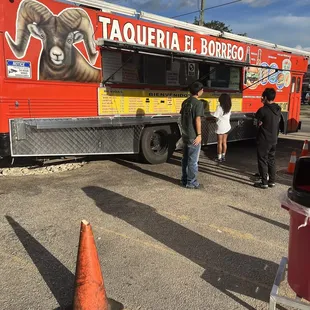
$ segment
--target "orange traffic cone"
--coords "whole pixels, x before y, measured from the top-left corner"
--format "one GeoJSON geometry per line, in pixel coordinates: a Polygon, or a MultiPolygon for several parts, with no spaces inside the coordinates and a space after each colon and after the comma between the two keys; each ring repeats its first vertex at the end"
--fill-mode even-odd
{"type": "Polygon", "coordinates": [[[304,140],[306,141],[304,142],[301,154],[301,157],[306,156],[308,156],[308,140],[304,140]]]}
{"type": "Polygon", "coordinates": [[[287,173],[292,174],[294,174],[296,162],[296,153],[295,151],[291,153],[290,161],[288,166],[287,173]]]}
{"type": "Polygon", "coordinates": [[[83,220],[81,223],[81,228],[77,261],[75,280],[75,290],[74,295],[73,310],[108,310],[108,301],[106,294],[98,256],[94,238],[92,231],[91,226],[87,221],[83,220]]]}

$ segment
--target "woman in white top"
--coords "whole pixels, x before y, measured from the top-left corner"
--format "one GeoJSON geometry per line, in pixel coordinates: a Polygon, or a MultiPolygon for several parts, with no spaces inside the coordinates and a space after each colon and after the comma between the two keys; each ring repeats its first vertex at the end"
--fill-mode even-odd
{"type": "Polygon", "coordinates": [[[231,111],[231,107],[232,105],[230,96],[227,94],[222,94],[219,98],[219,104],[216,110],[216,112],[211,114],[217,119],[216,125],[217,125],[216,131],[218,143],[217,150],[218,154],[218,158],[215,160],[219,162],[225,161],[225,157],[227,149],[227,137],[229,132],[231,128],[230,121],[231,111]]]}

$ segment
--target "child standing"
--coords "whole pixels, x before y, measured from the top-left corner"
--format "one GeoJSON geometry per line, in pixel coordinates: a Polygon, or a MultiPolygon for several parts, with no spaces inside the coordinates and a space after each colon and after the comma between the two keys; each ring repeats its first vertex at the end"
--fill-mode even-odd
{"type": "Polygon", "coordinates": [[[216,125],[217,125],[216,131],[218,144],[217,147],[218,158],[216,160],[217,162],[221,162],[225,161],[225,158],[227,150],[227,137],[229,132],[231,128],[230,121],[231,111],[231,107],[232,105],[230,96],[227,94],[222,94],[219,98],[219,104],[216,110],[216,112],[211,114],[217,119],[216,125]]]}

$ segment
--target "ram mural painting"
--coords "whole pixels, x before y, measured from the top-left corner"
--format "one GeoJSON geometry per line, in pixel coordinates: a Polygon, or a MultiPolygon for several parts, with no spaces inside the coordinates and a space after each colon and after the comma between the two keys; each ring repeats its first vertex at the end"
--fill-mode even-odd
{"type": "Polygon", "coordinates": [[[15,41],[7,31],[5,34],[7,41],[12,51],[17,58],[22,59],[25,55],[32,37],[41,41],[42,46],[41,55],[39,56],[38,75],[38,80],[60,80],[82,82],[100,82],[101,78],[101,70],[94,66],[98,56],[93,36],[94,32],[93,26],[90,17],[83,9],[77,8],[68,8],[55,15],[50,11],[48,7],[37,1],[33,0],[25,0],[20,3],[17,13],[15,41]],[[78,49],[75,44],[83,41],[87,52],[88,61],[78,49]]]}

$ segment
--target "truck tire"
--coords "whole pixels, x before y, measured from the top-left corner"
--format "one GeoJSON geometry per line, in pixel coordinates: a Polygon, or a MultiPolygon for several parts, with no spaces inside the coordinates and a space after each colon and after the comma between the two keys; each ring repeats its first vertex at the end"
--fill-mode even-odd
{"type": "Polygon", "coordinates": [[[162,126],[155,126],[145,127],[142,133],[141,140],[141,154],[145,162],[152,164],[160,164],[166,162],[171,156],[175,149],[177,140],[179,139],[178,134],[177,126],[171,125],[164,125],[162,126]]]}

